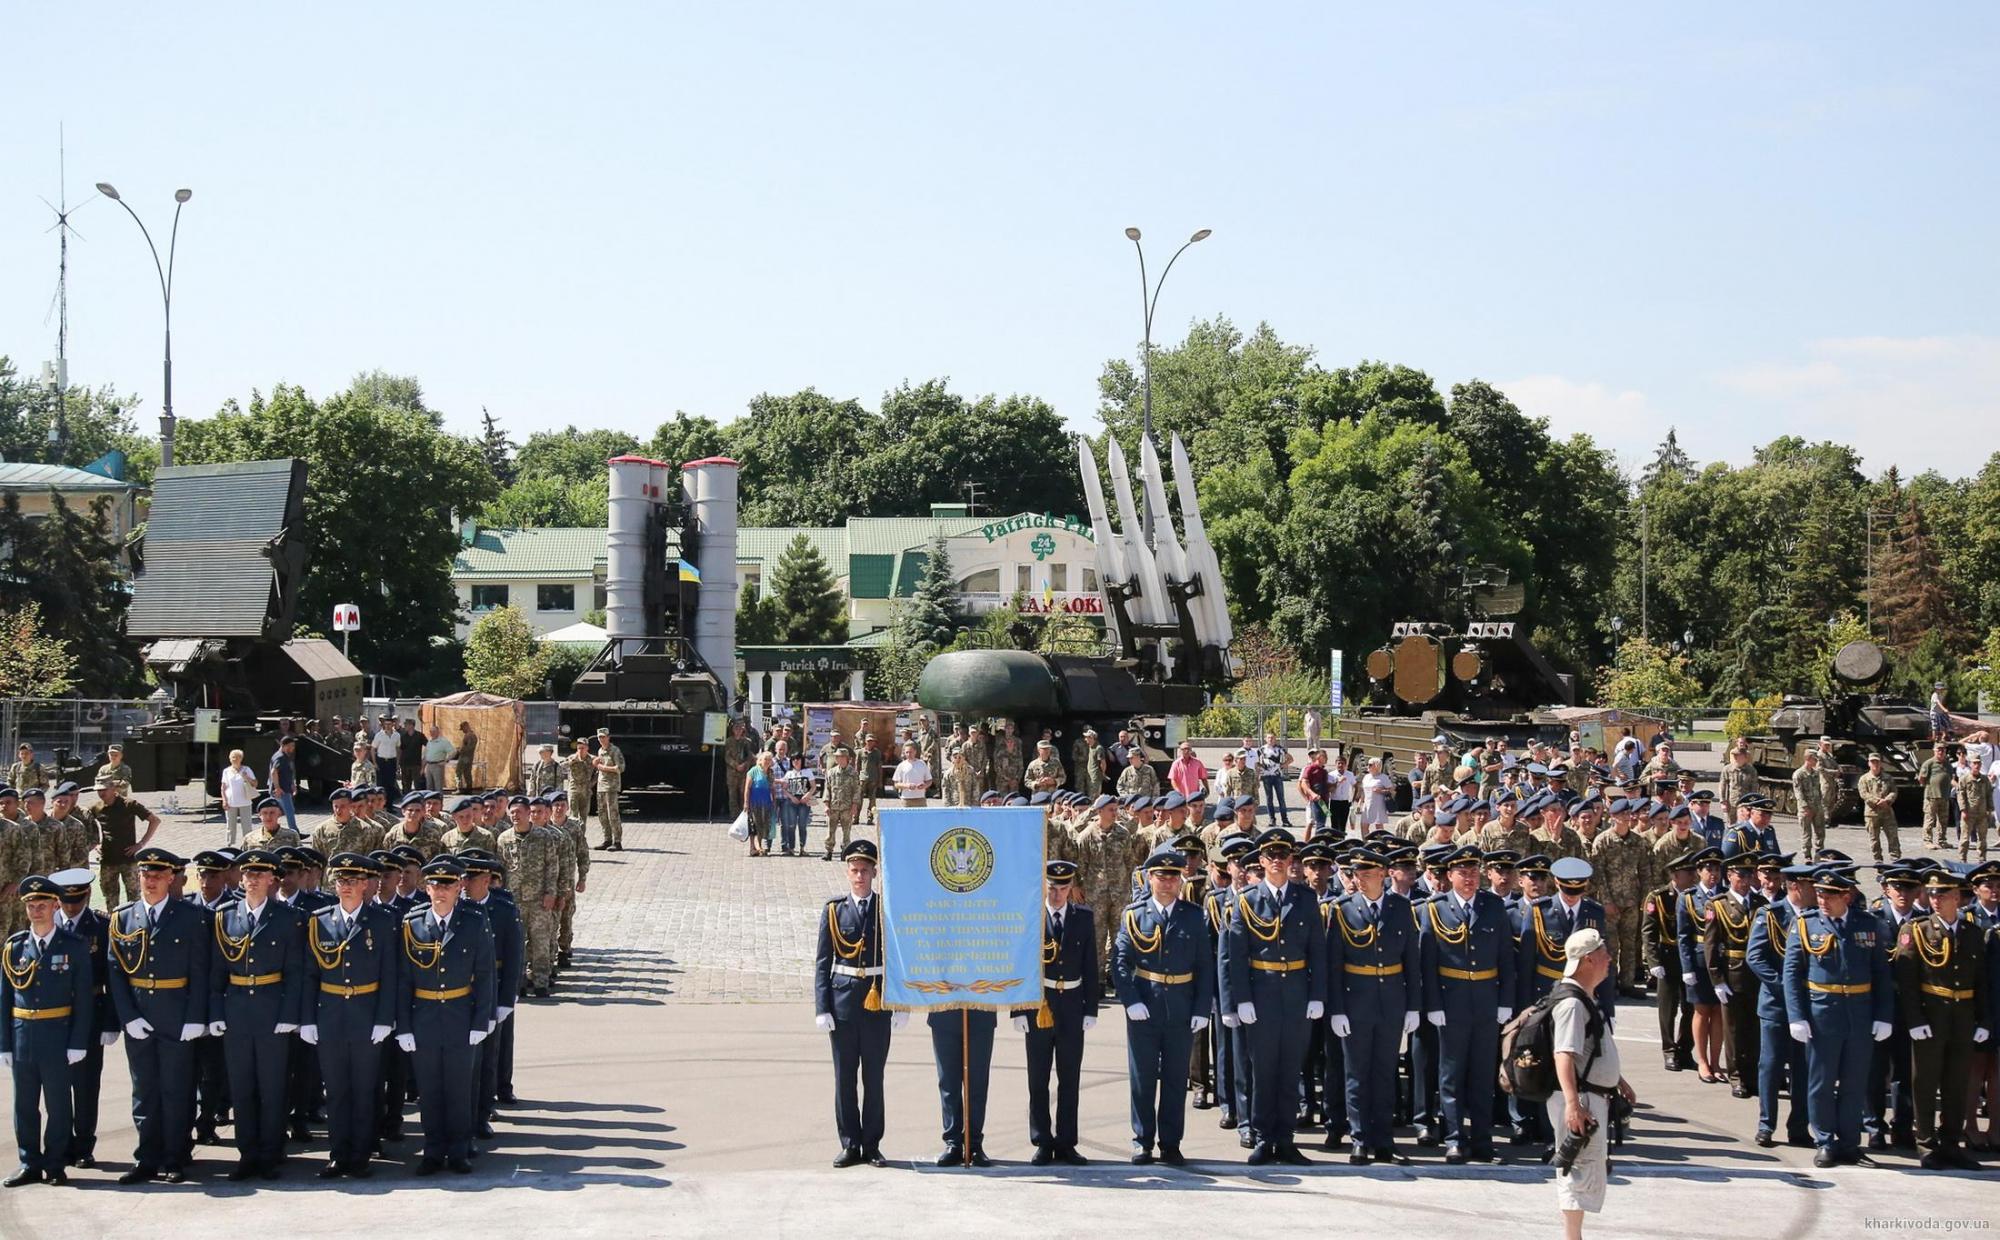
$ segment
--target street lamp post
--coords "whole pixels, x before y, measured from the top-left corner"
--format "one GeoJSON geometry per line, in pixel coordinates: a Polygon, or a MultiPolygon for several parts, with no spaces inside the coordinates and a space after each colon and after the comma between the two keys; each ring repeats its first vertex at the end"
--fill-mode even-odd
{"type": "Polygon", "coordinates": [[[140,228],[152,255],[162,294],[165,318],[163,364],[163,396],[160,423],[161,467],[172,466],[175,421],[172,403],[171,319],[171,295],[179,216],[182,208],[191,197],[191,189],[183,188],[176,191],[174,197],[176,204],[167,258],[163,265],[150,233],[141,219],[110,183],[100,182],[95,185],[99,192],[124,208],[140,228]]]}
{"type": "MultiPolygon", "coordinates": [[[[1160,290],[1178,257],[1188,248],[1210,236],[1213,230],[1205,228],[1198,230],[1171,257],[1157,282],[1149,282],[1139,228],[1127,227],[1124,232],[1137,251],[1142,281],[1143,340],[1142,349],[1143,416],[1142,431],[1144,438],[1158,448],[1153,432],[1151,409],[1151,384],[1150,375],[1151,329],[1160,290]]],[[[1142,490],[1144,535],[1149,546],[1153,545],[1156,516],[1142,490]]]]}

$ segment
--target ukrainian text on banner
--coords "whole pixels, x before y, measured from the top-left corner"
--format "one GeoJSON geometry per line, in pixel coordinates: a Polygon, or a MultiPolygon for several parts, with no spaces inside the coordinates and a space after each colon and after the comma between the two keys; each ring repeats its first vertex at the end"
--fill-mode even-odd
{"type": "Polygon", "coordinates": [[[1041,807],[989,808],[887,808],[881,811],[881,877],[885,974],[883,1006],[890,1009],[943,1010],[967,1008],[1008,1010],[1042,1002],[1042,924],[1046,810],[1041,807]]]}

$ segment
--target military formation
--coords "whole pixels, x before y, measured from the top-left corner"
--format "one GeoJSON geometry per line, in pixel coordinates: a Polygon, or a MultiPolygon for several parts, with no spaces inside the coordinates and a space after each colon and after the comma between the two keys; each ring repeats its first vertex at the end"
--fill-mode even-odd
{"type": "MultiPolygon", "coordinates": [[[[1299,1134],[1317,1126],[1320,1146],[1358,1165],[1410,1162],[1398,1128],[1451,1164],[1501,1160],[1499,1140],[1549,1159],[1556,1140],[1540,1103],[1519,1103],[1498,1087],[1501,1033],[1564,977],[1566,939],[1585,928],[1601,933],[1616,963],[1590,1001],[1611,1023],[1621,996],[1655,1005],[1664,1065],[1755,1100],[1754,1142],[1813,1147],[1818,1166],[1868,1161],[1868,1149],[1921,1148],[1924,1168],[1977,1168],[1973,1116],[1995,1109],[1992,1021],[2000,961],[2000,863],[1882,862],[1882,899],[1864,907],[1854,862],[1823,845],[1799,857],[1779,851],[1770,802],[1752,781],[1728,782],[1727,822],[1664,745],[1630,772],[1571,768],[1534,753],[1501,784],[1455,761],[1416,795],[1406,816],[1363,834],[1296,835],[1259,822],[1256,795],[1163,794],[1134,774],[1122,791],[1044,788],[948,795],[949,804],[1047,807],[1046,1008],[1014,1016],[1029,1051],[1032,1161],[1076,1163],[1074,1097],[1063,1082],[1106,995],[1125,1009],[1132,1162],[1181,1164],[1188,1109],[1217,1110],[1253,1165],[1310,1163],[1299,1134]]],[[[842,1165],[881,1163],[881,1064],[902,1017],[878,1009],[882,970],[871,842],[846,846],[851,893],[827,905],[816,1015],[834,1041],[842,1165]]],[[[965,1039],[955,1011],[931,1022],[945,1123],[940,1165],[985,1166],[984,1115],[992,1026],[965,1039]]],[[[1808,810],[1834,798],[1810,762],[1808,810]]]]}
{"type": "MultiPolygon", "coordinates": [[[[13,1073],[20,1164],[5,1186],[67,1183],[70,1168],[95,1168],[101,1080],[108,1047],[123,1038],[138,1142],[120,1184],[193,1178],[196,1145],[234,1144],[230,1181],[279,1179],[285,1161],[324,1129],[328,1155],[317,1176],[363,1178],[404,1139],[408,1105],[414,1102],[421,1132],[415,1174],[468,1173],[500,1107],[513,1102],[515,1011],[522,998],[547,995],[570,959],[576,901],[587,885],[591,848],[560,779],[536,796],[495,791],[458,797],[446,812],[442,792],[413,790],[390,813],[381,787],[364,783],[333,790],[330,817],[303,841],[273,797],[261,799],[245,847],[202,851],[187,859],[149,842],[159,819],[123,794],[130,772],[100,774],[96,808],[77,810],[75,784],[32,788],[19,818],[0,795],[0,863],[10,867],[0,965],[0,1062],[13,1073]],[[130,869],[132,899],[115,902],[109,872],[122,891],[130,869]],[[91,907],[93,885],[105,893],[108,915],[91,907]]],[[[600,755],[590,759],[593,790],[616,784],[600,755]]]]}

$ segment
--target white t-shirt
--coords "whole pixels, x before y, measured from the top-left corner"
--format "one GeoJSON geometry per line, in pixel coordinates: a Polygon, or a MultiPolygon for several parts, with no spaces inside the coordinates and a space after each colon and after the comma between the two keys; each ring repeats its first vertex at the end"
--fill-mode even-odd
{"type": "Polygon", "coordinates": [[[400,744],[400,731],[382,729],[375,734],[373,742],[374,751],[378,759],[386,758],[393,760],[398,756],[400,744]]]}
{"type": "MultiPolygon", "coordinates": [[[[1584,1004],[1570,995],[1557,1001],[1551,1015],[1552,1049],[1558,1053],[1570,1053],[1578,1056],[1577,1069],[1581,1072],[1593,1049],[1588,1038],[1588,1015],[1584,1004]]],[[[1610,1028],[1606,1025],[1602,1030],[1597,1056],[1588,1073],[1580,1082],[1605,1087],[1615,1087],[1622,1074],[1617,1045],[1610,1028]]]]}
{"type": "Polygon", "coordinates": [[[925,799],[931,776],[930,767],[920,758],[902,761],[897,765],[892,777],[901,799],[908,800],[925,799]],[[902,785],[915,785],[915,787],[906,787],[902,785]]]}
{"type": "Polygon", "coordinates": [[[252,804],[256,787],[253,772],[247,767],[231,767],[225,767],[221,775],[221,786],[225,804],[231,807],[247,807],[252,804]]]}
{"type": "Polygon", "coordinates": [[[1343,771],[1328,770],[1329,799],[1337,801],[1353,801],[1356,785],[1355,776],[1351,770],[1343,771]]]}

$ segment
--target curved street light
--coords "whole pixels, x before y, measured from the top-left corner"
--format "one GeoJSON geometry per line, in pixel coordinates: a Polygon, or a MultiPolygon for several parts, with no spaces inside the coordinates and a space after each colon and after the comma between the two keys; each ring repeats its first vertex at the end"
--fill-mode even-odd
{"type": "Polygon", "coordinates": [[[162,295],[165,320],[163,359],[163,397],[160,423],[161,467],[171,466],[175,421],[172,406],[171,315],[171,296],[179,217],[182,207],[191,199],[192,191],[187,188],[178,189],[173,196],[176,204],[166,262],[162,263],[157,247],[143,221],[109,182],[98,182],[95,187],[101,194],[122,206],[139,227],[152,255],[162,295]]]}
{"type": "MultiPolygon", "coordinates": [[[[1212,229],[1204,228],[1198,230],[1172,255],[1157,282],[1149,282],[1140,231],[1137,227],[1128,227],[1123,231],[1137,251],[1142,283],[1143,336],[1142,355],[1143,389],[1142,406],[1143,412],[1142,431],[1144,438],[1158,448],[1153,431],[1151,409],[1151,384],[1150,375],[1151,331],[1160,291],[1175,262],[1188,248],[1212,235],[1212,229]]],[[[1153,544],[1156,516],[1142,494],[1145,504],[1143,525],[1148,546],[1153,544]]]]}

